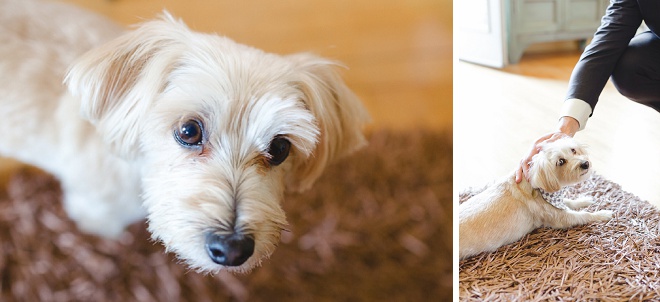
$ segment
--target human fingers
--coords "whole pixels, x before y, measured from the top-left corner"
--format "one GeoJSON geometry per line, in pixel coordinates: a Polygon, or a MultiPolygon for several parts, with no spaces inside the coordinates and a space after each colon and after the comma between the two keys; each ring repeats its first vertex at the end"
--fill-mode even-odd
{"type": "Polygon", "coordinates": [[[516,172],[516,177],[515,179],[516,183],[520,183],[522,180],[522,176],[529,180],[529,169],[531,162],[532,158],[541,151],[541,145],[547,142],[551,142],[556,140],[566,135],[562,133],[553,132],[544,135],[538,138],[532,145],[526,156],[521,161],[518,169],[516,172]]]}

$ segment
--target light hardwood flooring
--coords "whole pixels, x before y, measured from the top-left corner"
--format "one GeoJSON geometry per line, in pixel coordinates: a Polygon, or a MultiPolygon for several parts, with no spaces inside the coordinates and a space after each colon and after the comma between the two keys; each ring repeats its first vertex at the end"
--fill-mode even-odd
{"type": "MultiPolygon", "coordinates": [[[[454,154],[455,186],[459,191],[472,187],[481,187],[494,180],[511,174],[537,137],[554,130],[572,68],[579,58],[579,51],[525,55],[519,64],[509,66],[500,71],[464,62],[457,63],[454,75],[455,86],[454,105],[454,154]]],[[[585,129],[576,135],[576,139],[589,145],[589,149],[596,173],[622,185],[624,189],[660,207],[660,121],[660,113],[628,100],[619,94],[613,86],[608,83],[594,112],[585,129]]]]}
{"type": "Polygon", "coordinates": [[[65,0],[105,15],[121,24],[131,25],[156,16],[165,9],[188,24],[192,29],[204,32],[213,32],[230,37],[235,41],[280,54],[309,51],[343,62],[347,68],[342,73],[347,83],[365,103],[373,119],[373,126],[395,128],[429,127],[435,129],[450,129],[452,125],[452,0],[412,0],[408,1],[386,0],[381,1],[357,0],[323,1],[319,0],[305,1],[284,0],[280,1],[261,0],[247,1],[223,0],[65,0]]]}

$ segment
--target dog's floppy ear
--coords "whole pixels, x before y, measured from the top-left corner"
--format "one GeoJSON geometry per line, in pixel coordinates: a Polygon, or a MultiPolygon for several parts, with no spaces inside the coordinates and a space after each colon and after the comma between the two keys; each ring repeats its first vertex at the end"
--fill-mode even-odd
{"type": "Polygon", "coordinates": [[[161,19],[143,23],[136,28],[101,46],[86,53],[71,66],[64,81],[71,93],[81,98],[81,115],[95,125],[105,141],[109,143],[118,154],[125,157],[131,157],[136,154],[139,146],[140,126],[139,122],[145,112],[151,105],[154,99],[165,86],[167,76],[179,52],[177,51],[179,42],[174,37],[189,30],[182,22],[175,20],[165,11],[161,19]]]}
{"type": "Polygon", "coordinates": [[[555,163],[550,160],[545,152],[543,150],[538,154],[534,155],[529,172],[530,178],[530,183],[533,188],[540,188],[548,192],[555,192],[561,189],[561,185],[556,173],[556,169],[555,163]]]}
{"type": "Polygon", "coordinates": [[[325,167],[333,160],[348,154],[364,146],[366,141],[362,132],[364,125],[369,121],[369,117],[364,107],[357,97],[345,84],[336,70],[338,63],[306,53],[287,56],[294,63],[298,79],[295,83],[304,94],[304,102],[315,118],[320,130],[319,141],[313,153],[305,161],[294,163],[294,170],[288,183],[293,189],[303,190],[308,189],[322,173],[325,167]]]}

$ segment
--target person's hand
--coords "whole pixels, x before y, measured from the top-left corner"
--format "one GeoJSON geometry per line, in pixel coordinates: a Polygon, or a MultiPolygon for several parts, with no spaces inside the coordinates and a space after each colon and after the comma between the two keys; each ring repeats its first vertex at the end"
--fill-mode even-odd
{"type": "Polygon", "coordinates": [[[579,128],[579,123],[574,118],[568,117],[562,117],[559,122],[558,126],[558,130],[542,136],[535,141],[527,155],[521,160],[520,165],[516,172],[516,176],[515,180],[519,184],[524,176],[529,181],[529,170],[532,158],[541,151],[541,146],[545,143],[552,142],[567,136],[573,137],[579,128]]]}
{"type": "Polygon", "coordinates": [[[520,165],[516,173],[516,183],[521,183],[523,175],[529,181],[529,170],[533,156],[539,153],[543,144],[555,141],[559,139],[568,135],[561,132],[553,132],[548,134],[544,135],[535,141],[530,150],[525,157],[521,160],[520,165]]]}

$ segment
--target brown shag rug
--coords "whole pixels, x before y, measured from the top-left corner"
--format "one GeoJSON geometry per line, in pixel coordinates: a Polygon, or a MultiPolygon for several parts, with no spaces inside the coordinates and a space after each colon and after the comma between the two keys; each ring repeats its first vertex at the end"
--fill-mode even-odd
{"type": "MultiPolygon", "coordinates": [[[[461,261],[459,265],[459,293],[461,301],[659,301],[660,293],[660,213],[657,208],[629,193],[622,191],[620,186],[597,175],[589,180],[574,187],[570,193],[571,197],[592,196],[596,202],[585,210],[609,209],[615,212],[613,220],[606,223],[596,223],[564,230],[539,228],[519,241],[503,247],[492,253],[483,253],[461,261]]],[[[481,190],[468,190],[460,194],[460,202],[467,200],[481,190]]]]}
{"type": "Polygon", "coordinates": [[[27,170],[14,174],[0,198],[0,301],[386,301],[440,301],[452,299],[452,140],[451,134],[419,130],[408,132],[376,131],[370,135],[370,146],[332,166],[310,191],[300,194],[287,194],[284,205],[290,226],[275,254],[259,268],[246,275],[223,273],[213,276],[198,274],[177,263],[172,255],[165,254],[162,246],[150,241],[144,222],[135,224],[117,241],[106,240],[80,233],[64,213],[60,203],[61,194],[57,181],[45,174],[27,170]]]}

